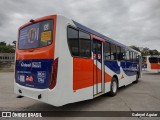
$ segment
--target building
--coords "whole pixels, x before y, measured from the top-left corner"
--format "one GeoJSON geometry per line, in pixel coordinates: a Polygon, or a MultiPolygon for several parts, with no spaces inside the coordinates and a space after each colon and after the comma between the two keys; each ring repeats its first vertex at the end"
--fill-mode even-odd
{"type": "Polygon", "coordinates": [[[15,60],[15,53],[0,53],[0,62],[14,62],[15,60]]]}

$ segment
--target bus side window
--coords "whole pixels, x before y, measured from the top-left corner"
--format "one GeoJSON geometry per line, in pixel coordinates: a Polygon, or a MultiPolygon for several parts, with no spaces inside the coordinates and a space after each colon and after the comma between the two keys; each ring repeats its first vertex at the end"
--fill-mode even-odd
{"type": "Polygon", "coordinates": [[[91,57],[91,44],[90,35],[86,33],[79,31],[79,40],[80,52],[80,56],[83,57],[91,57]]]}
{"type": "Polygon", "coordinates": [[[117,59],[116,46],[113,44],[111,44],[111,60],[116,60],[117,59]]]}
{"type": "Polygon", "coordinates": [[[68,42],[70,51],[73,56],[79,56],[79,41],[78,34],[78,30],[68,27],[68,42]]]}
{"type": "Polygon", "coordinates": [[[130,62],[133,62],[133,52],[130,51],[130,62]]]}
{"type": "Polygon", "coordinates": [[[104,60],[110,60],[110,59],[111,55],[110,57],[111,52],[110,43],[106,42],[104,44],[104,60]]]}
{"type": "Polygon", "coordinates": [[[135,62],[138,63],[139,63],[139,57],[137,53],[135,53],[135,62]]]}
{"type": "Polygon", "coordinates": [[[126,60],[129,61],[130,61],[130,53],[127,49],[126,54],[126,60]]]}
{"type": "Polygon", "coordinates": [[[121,61],[122,60],[121,55],[121,49],[118,45],[117,47],[117,57],[118,61],[121,61]]]}
{"type": "Polygon", "coordinates": [[[126,53],[125,49],[121,48],[121,56],[122,60],[126,60],[126,53]]]}
{"type": "Polygon", "coordinates": [[[137,53],[133,52],[133,62],[136,62],[136,54],[137,53]]]}
{"type": "Polygon", "coordinates": [[[137,63],[139,63],[139,55],[137,53],[136,58],[137,63]]]}

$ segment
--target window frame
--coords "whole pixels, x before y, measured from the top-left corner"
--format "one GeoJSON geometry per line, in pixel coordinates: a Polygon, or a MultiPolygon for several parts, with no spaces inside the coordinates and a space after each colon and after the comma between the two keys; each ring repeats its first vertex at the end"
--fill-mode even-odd
{"type": "MultiPolygon", "coordinates": [[[[74,56],[72,53],[71,49],[69,45],[69,41],[68,36],[69,30],[68,29],[70,28],[76,30],[77,32],[79,31],[75,28],[71,26],[67,26],[67,42],[70,53],[72,57],[77,57],[79,56],[74,56]]],[[[79,52],[79,32],[78,34],[78,54],[79,52]]]]}
{"type": "Polygon", "coordinates": [[[110,42],[107,41],[107,39],[104,43],[104,48],[103,46],[104,51],[103,49],[104,53],[104,60],[117,61],[127,61],[134,62],[131,60],[130,53],[130,52],[134,52],[132,51],[131,51],[123,47],[110,42]],[[111,57],[111,46],[114,45],[115,46],[116,54],[116,60],[112,60],[111,57]],[[105,45],[106,43],[109,44],[110,52],[109,59],[105,59],[105,55],[106,51],[105,45]],[[119,48],[121,56],[122,54],[123,56],[122,55],[120,59],[118,59],[117,48],[119,48]],[[126,52],[129,51],[129,60],[126,59],[126,52]]]}
{"type": "Polygon", "coordinates": [[[71,25],[68,25],[67,28],[67,42],[70,53],[71,56],[75,58],[83,58],[90,59],[92,56],[92,52],[91,54],[92,50],[92,48],[91,50],[92,46],[91,35],[86,32],[86,31],[79,29],[78,29],[71,25]],[[82,32],[88,34],[90,38],[90,56],[89,57],[85,57],[80,55],[80,37],[79,32],[82,32]],[[75,30],[78,31],[78,49],[79,55],[77,56],[72,55],[72,54],[69,44],[68,33],[68,29],[70,28],[75,30]]]}
{"type": "Polygon", "coordinates": [[[91,58],[92,57],[91,50],[91,46],[92,44],[91,43],[91,35],[82,30],[78,30],[78,34],[79,44],[79,53],[80,57],[87,58],[91,58]],[[80,33],[79,35],[80,32],[84,33],[90,36],[89,37],[90,39],[89,39],[85,41],[89,41],[90,43],[90,56],[89,57],[83,56],[81,56],[80,52],[81,48],[80,39],[80,33]]]}
{"type": "Polygon", "coordinates": [[[110,60],[113,61],[117,61],[117,45],[112,43],[110,43],[110,60]],[[116,59],[111,59],[111,55],[114,55],[112,54],[111,53],[112,49],[111,51],[112,45],[116,46],[115,47],[116,53],[116,59]]]}
{"type": "Polygon", "coordinates": [[[152,64],[157,63],[155,64],[159,63],[159,61],[158,57],[149,57],[149,63],[152,64]],[[154,60],[153,61],[153,59],[154,59],[154,60]]]}
{"type": "Polygon", "coordinates": [[[121,47],[121,53],[122,57],[121,61],[125,61],[126,59],[126,49],[123,47],[121,47]],[[123,54],[124,54],[124,55],[123,56],[123,54]]]}
{"type": "Polygon", "coordinates": [[[116,58],[118,61],[122,61],[121,57],[119,55],[121,54],[121,49],[123,49],[119,46],[116,46],[116,56],[117,58],[116,58]],[[119,54],[117,51],[119,47],[120,52],[119,50],[119,54]],[[120,57],[120,60],[119,58],[120,57]]]}
{"type": "Polygon", "coordinates": [[[137,55],[138,55],[135,51],[134,54],[134,63],[138,63],[137,60],[137,55]]]}
{"type": "MultiPolygon", "coordinates": [[[[104,56],[104,60],[111,60],[111,43],[107,41],[104,42],[104,48],[103,49],[106,50],[106,48],[105,48],[105,44],[109,44],[109,59],[106,59],[106,57],[104,56]],[[105,49],[104,48],[105,48],[105,49]]],[[[103,52],[106,53],[106,51],[103,52]]]]}
{"type": "Polygon", "coordinates": [[[126,54],[125,60],[128,62],[130,62],[130,52],[127,48],[125,52],[126,54]],[[128,57],[129,55],[129,59],[128,57]]]}
{"type": "Polygon", "coordinates": [[[133,62],[133,51],[130,51],[130,62],[133,62]]]}
{"type": "MultiPolygon", "coordinates": [[[[50,18],[51,19],[47,19],[36,22],[29,24],[28,25],[23,27],[20,29],[19,28],[18,35],[18,42],[17,46],[18,50],[26,50],[35,49],[44,48],[50,46],[55,42],[53,42],[54,40],[55,35],[54,37],[55,25],[55,20],[50,18]],[[19,46],[20,42],[19,44],[20,35],[20,31],[25,28],[31,26],[29,25],[34,25],[38,23],[44,22],[45,21],[52,21],[52,25],[51,36],[51,43],[49,45],[43,46],[34,47],[32,48],[33,47],[25,49],[20,49],[19,46]]],[[[40,37],[38,41],[40,42],[40,37]]],[[[40,44],[39,42],[38,44],[40,44]]],[[[40,28],[39,27],[39,29],[40,29],[40,28]]],[[[39,34],[40,34],[40,33],[39,32],[39,34]]]]}

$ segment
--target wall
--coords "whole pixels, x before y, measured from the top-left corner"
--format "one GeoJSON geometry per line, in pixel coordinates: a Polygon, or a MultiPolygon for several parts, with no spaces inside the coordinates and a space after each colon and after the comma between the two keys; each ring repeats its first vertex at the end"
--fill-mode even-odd
{"type": "Polygon", "coordinates": [[[15,58],[15,54],[13,53],[0,53],[0,72],[5,72],[14,71],[15,61],[14,63],[15,58]]]}

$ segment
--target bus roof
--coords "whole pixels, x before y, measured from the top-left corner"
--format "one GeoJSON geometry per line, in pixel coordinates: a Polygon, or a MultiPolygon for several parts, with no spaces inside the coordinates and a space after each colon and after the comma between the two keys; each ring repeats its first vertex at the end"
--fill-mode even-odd
{"type": "Polygon", "coordinates": [[[115,44],[126,49],[139,53],[140,53],[140,52],[133,49],[132,48],[122,44],[123,43],[120,43],[112,39],[97,32],[79,23],[73,20],[74,23],[77,27],[78,28],[87,32],[91,34],[93,34],[106,40],[111,43],[115,44]]]}
{"type": "Polygon", "coordinates": [[[154,55],[154,56],[149,55],[147,56],[142,56],[145,57],[155,57],[153,58],[157,57],[155,58],[160,58],[160,56],[156,55],[158,56],[154,55]]]}

